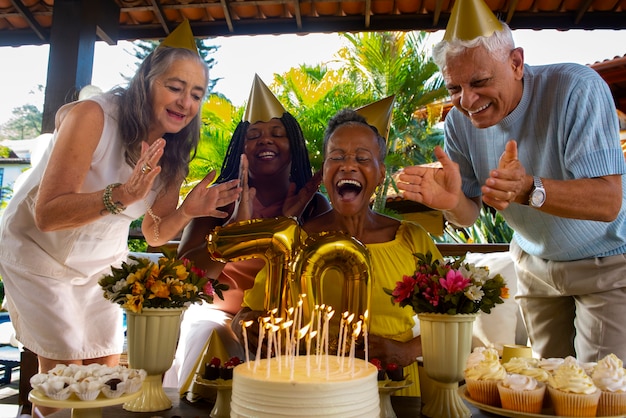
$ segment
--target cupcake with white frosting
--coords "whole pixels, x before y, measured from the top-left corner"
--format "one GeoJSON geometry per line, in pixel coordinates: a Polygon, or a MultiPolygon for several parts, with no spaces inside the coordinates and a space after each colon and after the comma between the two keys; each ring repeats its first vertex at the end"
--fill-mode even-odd
{"type": "Polygon", "coordinates": [[[563,364],[559,366],[549,380],[548,390],[556,415],[562,416],[579,417],[595,417],[597,411],[599,399],[601,392],[594,383],[591,377],[587,375],[583,369],[574,358],[569,357],[564,360],[563,364]]]}
{"type": "Polygon", "coordinates": [[[497,386],[498,381],[502,380],[507,374],[499,359],[499,355],[496,349],[490,348],[482,349],[476,356],[469,356],[464,373],[467,389],[472,399],[481,403],[493,406],[500,406],[500,397],[497,386]]]}
{"type": "Polygon", "coordinates": [[[541,413],[546,387],[545,383],[539,382],[535,379],[531,377],[513,373],[514,374],[507,374],[503,380],[498,382],[497,386],[501,402],[502,408],[519,412],[537,414],[541,413]]]}
{"type": "Polygon", "coordinates": [[[609,354],[598,362],[593,372],[592,377],[593,382],[601,391],[597,413],[598,416],[609,416],[622,415],[626,414],[626,371],[623,367],[623,362],[614,354],[609,354]]]}

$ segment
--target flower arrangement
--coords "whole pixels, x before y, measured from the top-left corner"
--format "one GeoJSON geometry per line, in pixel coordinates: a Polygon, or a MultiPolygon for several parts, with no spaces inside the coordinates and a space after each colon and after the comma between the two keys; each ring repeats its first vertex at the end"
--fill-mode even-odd
{"type": "Polygon", "coordinates": [[[203,301],[212,303],[215,295],[223,299],[222,292],[228,289],[227,285],[219,283],[217,279],[209,278],[204,271],[198,268],[188,259],[177,259],[174,251],[162,248],[163,255],[156,263],[147,258],[129,257],[133,262],[123,262],[120,268],[111,267],[112,273],[101,278],[98,282],[104,291],[104,297],[132,312],[139,313],[145,308],[179,308],[203,301]]]}
{"type": "Polygon", "coordinates": [[[489,278],[489,269],[485,267],[477,267],[473,264],[463,262],[466,257],[451,258],[446,261],[438,259],[434,259],[430,251],[425,254],[419,253],[413,254],[416,258],[416,272],[411,276],[404,276],[402,280],[397,282],[394,290],[384,289],[386,293],[391,294],[393,303],[397,303],[403,307],[408,305],[412,306],[415,313],[469,314],[481,311],[488,313],[498,304],[503,303],[503,298],[508,298],[508,290],[504,278],[499,274],[489,278]]]}

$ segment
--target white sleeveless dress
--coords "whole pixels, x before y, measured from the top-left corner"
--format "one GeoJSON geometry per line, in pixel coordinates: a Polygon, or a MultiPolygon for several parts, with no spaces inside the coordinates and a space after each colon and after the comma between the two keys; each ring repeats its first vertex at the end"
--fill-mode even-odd
{"type": "MultiPolygon", "coordinates": [[[[35,225],[34,210],[38,188],[56,140],[56,132],[40,162],[28,174],[14,194],[0,222],[0,273],[5,284],[7,308],[16,331],[16,338],[27,348],[37,354],[50,359],[67,360],[94,358],[121,353],[123,348],[122,309],[104,297],[98,282],[103,275],[110,273],[110,265],[119,265],[128,255],[127,241],[130,223],[146,212],[146,204],[143,200],[132,204],[121,214],[104,216],[89,224],[77,228],[43,233],[35,225]]],[[[92,158],[91,166],[80,191],[86,193],[102,190],[110,183],[125,183],[133,170],[125,161],[123,148],[117,132],[116,99],[110,94],[89,98],[100,104],[105,113],[103,134],[92,158]]],[[[156,194],[153,189],[146,200],[150,205],[156,194]]],[[[73,105],[68,103],[60,112],[73,105]]]]}

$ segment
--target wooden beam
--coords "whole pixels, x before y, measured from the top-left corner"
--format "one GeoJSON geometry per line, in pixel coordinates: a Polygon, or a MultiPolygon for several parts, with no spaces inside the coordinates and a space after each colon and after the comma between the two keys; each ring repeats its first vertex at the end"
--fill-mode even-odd
{"type": "Polygon", "coordinates": [[[26,21],[30,27],[41,40],[45,41],[49,41],[44,30],[27,7],[23,3],[21,0],[10,0],[13,6],[26,21]]]}
{"type": "Polygon", "coordinates": [[[117,5],[114,0],[98,0],[97,6],[93,9],[97,11],[96,20],[96,33],[99,39],[105,42],[109,45],[116,45],[119,39],[120,17],[120,9],[117,5]]]}
{"type": "Polygon", "coordinates": [[[161,3],[161,1],[157,0],[150,0],[153,10],[153,12],[161,25],[166,35],[170,34],[171,30],[165,17],[161,3]]]}
{"type": "Polygon", "coordinates": [[[92,0],[56,0],[54,4],[53,19],[50,40],[50,47],[42,126],[42,133],[51,133],[54,129],[55,114],[61,106],[76,99],[81,88],[91,83],[95,44],[96,39],[97,13],[94,13],[92,0]]]}

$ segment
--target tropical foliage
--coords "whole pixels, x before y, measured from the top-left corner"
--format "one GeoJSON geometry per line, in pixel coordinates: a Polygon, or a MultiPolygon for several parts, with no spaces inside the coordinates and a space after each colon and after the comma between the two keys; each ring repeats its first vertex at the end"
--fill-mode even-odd
{"type": "Polygon", "coordinates": [[[35,138],[41,134],[42,122],[42,113],[35,105],[27,104],[12,110],[12,117],[6,122],[0,126],[0,140],[18,140],[35,138]]]}
{"type": "Polygon", "coordinates": [[[443,238],[435,238],[439,241],[451,241],[461,243],[508,243],[512,240],[513,230],[506,222],[500,213],[484,205],[481,209],[478,219],[472,226],[463,228],[458,228],[448,224],[445,229],[445,234],[443,238]]]}

